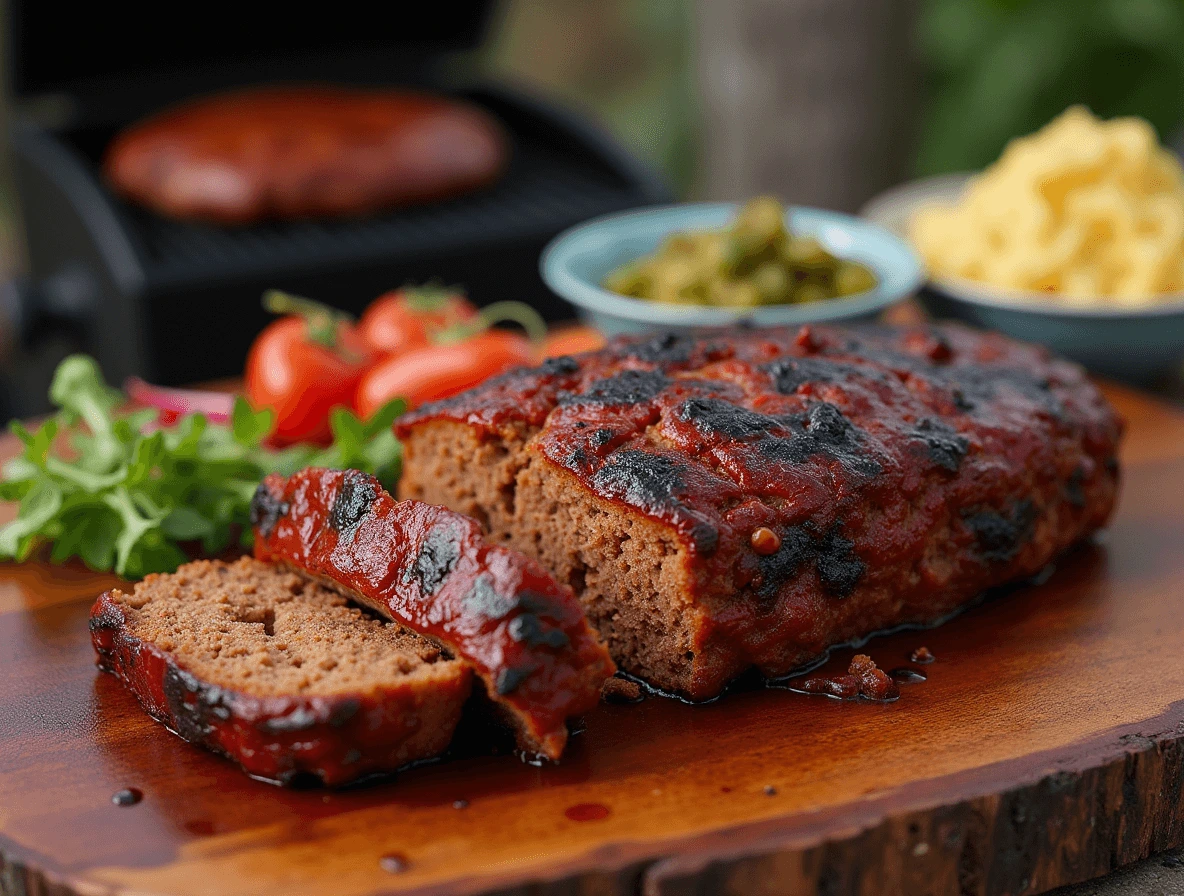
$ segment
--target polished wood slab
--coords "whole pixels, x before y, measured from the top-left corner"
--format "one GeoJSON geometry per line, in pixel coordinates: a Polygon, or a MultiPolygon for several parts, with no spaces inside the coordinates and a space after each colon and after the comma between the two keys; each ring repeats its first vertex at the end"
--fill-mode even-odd
{"type": "MultiPolygon", "coordinates": [[[[454,760],[405,772],[396,781],[347,791],[287,791],[249,780],[227,763],[179,740],[146,717],[116,680],[96,672],[85,623],[90,601],[112,580],[72,568],[0,565],[0,892],[134,894],[372,894],[396,892],[646,894],[721,893],[1030,894],[1097,875],[1184,839],[1184,414],[1133,392],[1110,391],[1131,425],[1124,448],[1125,484],[1118,516],[1104,536],[1061,560],[1048,582],[995,596],[936,630],[879,636],[864,648],[884,669],[906,666],[912,649],[925,644],[937,656],[923,683],[905,685],[896,704],[848,703],[772,690],[738,693],[702,707],[654,697],[634,706],[601,705],[558,767],[533,768],[507,756],[454,760]],[[123,787],[142,790],[141,803],[117,807],[110,798],[123,787]]],[[[855,651],[837,650],[829,668],[839,669],[855,651]]]]}

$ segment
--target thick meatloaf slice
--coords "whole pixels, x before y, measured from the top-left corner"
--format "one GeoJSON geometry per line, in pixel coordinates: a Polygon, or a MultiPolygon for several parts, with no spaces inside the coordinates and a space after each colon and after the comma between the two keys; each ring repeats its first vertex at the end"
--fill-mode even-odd
{"type": "Polygon", "coordinates": [[[893,328],[874,326],[855,328],[747,329],[617,340],[604,350],[512,372],[456,398],[420,408],[397,423],[406,453],[400,496],[442,504],[480,520],[492,538],[530,554],[574,589],[620,667],[662,688],[698,699],[713,697],[732,678],[753,665],[770,677],[786,674],[834,645],[900,624],[934,622],[990,587],[1032,575],[1071,544],[1105,523],[1116,501],[1120,420],[1080,369],[1032,346],[956,326],[893,328]]]}
{"type": "Polygon", "coordinates": [[[573,595],[531,558],[485,540],[476,521],[440,507],[417,502],[396,502],[373,477],[359,472],[309,468],[290,477],[270,476],[260,485],[252,505],[256,557],[280,562],[342,591],[358,601],[441,644],[478,674],[495,708],[515,728],[521,749],[553,759],[560,757],[568,735],[566,720],[597,705],[602,684],[616,670],[573,595]]]}
{"type": "Polygon", "coordinates": [[[172,575],[149,575],[129,594],[115,589],[100,596],[91,613],[90,628],[100,667],[121,679],[149,714],[185,739],[231,758],[252,776],[287,783],[306,772],[333,786],[440,754],[448,746],[471,688],[471,671],[429,641],[399,625],[370,617],[336,592],[273,565],[246,557],[234,563],[199,561],[185,565],[172,575]]]}

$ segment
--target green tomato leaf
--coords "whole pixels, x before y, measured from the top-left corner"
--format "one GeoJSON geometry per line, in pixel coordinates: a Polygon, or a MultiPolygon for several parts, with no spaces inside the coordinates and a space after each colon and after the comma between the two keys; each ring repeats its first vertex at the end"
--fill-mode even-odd
{"type": "Polygon", "coordinates": [[[363,437],[368,440],[391,428],[395,420],[405,412],[407,405],[406,400],[402,398],[394,398],[385,404],[364,423],[363,437]]]}
{"type": "Polygon", "coordinates": [[[333,408],[330,414],[330,428],[334,438],[334,445],[342,457],[351,457],[360,452],[366,439],[365,428],[357,416],[347,408],[339,406],[333,408]]]}

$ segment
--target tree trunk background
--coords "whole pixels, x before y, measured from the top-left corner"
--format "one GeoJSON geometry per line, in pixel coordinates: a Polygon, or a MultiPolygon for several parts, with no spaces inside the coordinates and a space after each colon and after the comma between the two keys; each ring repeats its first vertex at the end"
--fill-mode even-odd
{"type": "Polygon", "coordinates": [[[913,42],[917,0],[696,0],[697,75],[703,107],[701,190],[708,198],[739,199],[767,192],[792,202],[853,211],[878,192],[908,177],[920,91],[913,42]]]}

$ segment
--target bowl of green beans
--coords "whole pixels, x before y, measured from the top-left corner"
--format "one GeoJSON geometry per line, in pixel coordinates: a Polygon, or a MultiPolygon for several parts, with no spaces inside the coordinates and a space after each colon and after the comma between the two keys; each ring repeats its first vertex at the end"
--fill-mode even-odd
{"type": "Polygon", "coordinates": [[[542,278],[554,292],[577,307],[582,317],[608,334],[635,332],[658,327],[676,329],[733,325],[742,321],[755,325],[783,325],[870,318],[916,292],[924,279],[921,264],[906,242],[875,224],[841,213],[804,207],[784,207],[774,199],[762,197],[744,203],[692,203],[641,209],[593,219],[564,232],[545,249],[541,262],[542,278]]]}

